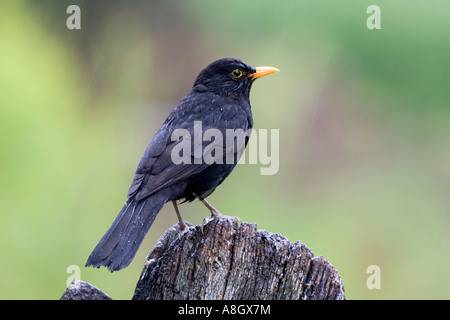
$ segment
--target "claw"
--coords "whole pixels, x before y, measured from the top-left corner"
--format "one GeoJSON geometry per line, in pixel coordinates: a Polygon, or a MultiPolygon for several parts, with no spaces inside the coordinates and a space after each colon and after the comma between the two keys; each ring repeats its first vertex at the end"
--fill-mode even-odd
{"type": "Polygon", "coordinates": [[[201,227],[201,231],[202,235],[204,233],[203,229],[205,224],[209,223],[211,221],[215,218],[215,216],[211,216],[209,217],[205,217],[202,222],[201,227]]]}
{"type": "Polygon", "coordinates": [[[243,221],[239,217],[231,216],[224,215],[220,213],[220,212],[216,210],[216,212],[209,217],[205,217],[202,222],[201,227],[201,231],[203,235],[203,226],[215,219],[224,219],[239,223],[240,225],[243,221]]]}
{"type": "Polygon", "coordinates": [[[203,229],[204,225],[216,218],[227,219],[235,222],[242,223],[242,221],[240,218],[231,216],[227,216],[222,214],[215,208],[205,199],[193,193],[193,195],[197,198],[208,208],[211,213],[211,216],[209,217],[204,218],[201,225],[201,231],[203,235],[203,229]]]}

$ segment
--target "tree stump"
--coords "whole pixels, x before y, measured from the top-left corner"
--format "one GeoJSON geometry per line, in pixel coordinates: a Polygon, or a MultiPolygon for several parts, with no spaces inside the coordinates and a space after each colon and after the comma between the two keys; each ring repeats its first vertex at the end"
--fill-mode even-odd
{"type": "Polygon", "coordinates": [[[321,299],[340,300],[345,299],[343,282],[332,265],[321,256],[315,257],[309,248],[299,241],[292,243],[284,236],[257,229],[256,224],[243,222],[242,224],[224,218],[216,218],[204,226],[203,231],[200,226],[189,226],[185,231],[180,232],[178,224],[166,231],[149,254],[134,293],[133,299],[170,300],[175,299],[198,300],[254,300],[258,299],[271,300],[317,300],[321,299]]]}

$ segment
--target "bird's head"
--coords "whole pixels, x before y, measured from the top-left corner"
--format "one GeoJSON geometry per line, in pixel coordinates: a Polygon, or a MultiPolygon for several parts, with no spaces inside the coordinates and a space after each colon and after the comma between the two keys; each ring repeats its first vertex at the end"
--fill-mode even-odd
{"type": "Polygon", "coordinates": [[[280,71],[278,69],[271,67],[259,67],[255,68],[238,59],[230,58],[225,58],[214,61],[200,72],[193,86],[201,91],[208,91],[217,93],[217,94],[230,96],[238,98],[244,98],[248,99],[251,86],[255,79],[267,75],[280,71]]]}

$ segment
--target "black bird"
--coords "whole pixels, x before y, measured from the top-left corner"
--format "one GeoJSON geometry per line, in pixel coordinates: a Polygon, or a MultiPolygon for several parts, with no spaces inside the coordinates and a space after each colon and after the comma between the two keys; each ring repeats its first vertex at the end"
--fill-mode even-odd
{"type": "Polygon", "coordinates": [[[179,213],[176,201],[190,202],[196,199],[201,200],[211,212],[212,218],[220,214],[216,209],[205,200],[224,180],[232,171],[248,141],[248,134],[239,147],[235,140],[229,145],[225,140],[227,129],[235,130],[240,129],[245,133],[252,128],[253,122],[249,97],[251,86],[255,79],[279,71],[277,68],[263,67],[254,68],[240,60],[231,57],[214,61],[199,73],[190,92],[184,97],[162,125],[148,145],[138,166],[128,193],[128,199],[112,225],[99,242],[87,260],[86,265],[96,267],[105,266],[111,271],[119,270],[128,266],[132,260],[158,213],[166,202],[172,201],[182,230],[185,226],[179,213]],[[213,142],[201,140],[201,144],[194,145],[199,123],[202,135],[207,129],[214,129],[223,134],[223,141],[216,135],[213,142]],[[214,156],[214,162],[201,158],[202,152],[217,146],[221,149],[216,153],[209,150],[214,156]],[[189,133],[192,139],[183,138],[173,139],[175,129],[184,129],[183,133],[189,133]],[[174,152],[174,147],[179,149],[182,142],[189,152],[174,152]],[[181,154],[184,160],[180,163],[175,158],[181,154]]]}

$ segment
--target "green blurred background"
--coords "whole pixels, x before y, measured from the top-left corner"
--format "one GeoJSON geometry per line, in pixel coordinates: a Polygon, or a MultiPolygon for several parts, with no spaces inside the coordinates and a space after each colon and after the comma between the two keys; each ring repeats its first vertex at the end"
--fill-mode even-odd
{"type": "MultiPolygon", "coordinates": [[[[172,1],[65,1],[57,0],[27,1],[5,0],[0,5],[0,299],[58,299],[66,288],[68,265],[79,265],[81,279],[92,283],[116,299],[130,299],[146,256],[159,236],[178,221],[170,204],[161,211],[131,266],[113,274],[104,269],[83,268],[87,257],[122,207],[134,172],[147,143],[176,104],[188,92],[198,72],[215,58],[238,57],[254,66],[271,64],[282,71],[255,83],[251,95],[256,129],[280,129],[280,170],[275,176],[260,176],[260,165],[240,165],[209,200],[223,213],[257,223],[258,227],[303,242],[317,255],[322,255],[338,269],[349,299],[449,299],[450,269],[450,18],[450,2],[341,0],[301,1],[172,1]],[[72,3],[81,7],[81,30],[66,29],[67,7],[72,3]],[[368,30],[366,8],[373,3],[381,7],[381,30],[368,30]],[[381,290],[368,290],[366,267],[376,264],[381,268],[381,290]]],[[[209,212],[198,202],[180,206],[184,219],[198,225],[209,212]]]]}

